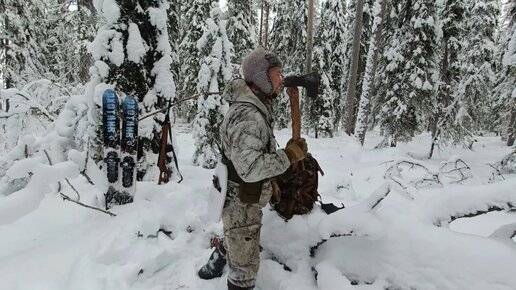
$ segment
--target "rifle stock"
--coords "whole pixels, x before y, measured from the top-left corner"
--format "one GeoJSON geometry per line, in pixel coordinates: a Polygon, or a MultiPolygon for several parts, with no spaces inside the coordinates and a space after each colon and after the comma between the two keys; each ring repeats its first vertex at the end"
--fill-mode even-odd
{"type": "Polygon", "coordinates": [[[158,159],[158,165],[160,172],[158,184],[159,186],[162,182],[164,183],[168,183],[172,174],[172,172],[167,166],[167,161],[166,163],[167,156],[168,140],[168,136],[170,128],[170,123],[168,119],[168,117],[162,127],[162,133],[161,146],[158,159]]]}

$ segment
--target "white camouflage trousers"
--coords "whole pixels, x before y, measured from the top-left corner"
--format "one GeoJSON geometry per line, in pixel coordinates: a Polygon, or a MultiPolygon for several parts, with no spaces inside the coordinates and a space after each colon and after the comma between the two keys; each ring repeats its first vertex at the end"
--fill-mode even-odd
{"type": "Polygon", "coordinates": [[[245,288],[254,287],[260,263],[260,232],[262,223],[262,208],[265,207],[271,198],[272,190],[270,182],[264,182],[259,202],[254,204],[245,204],[241,202],[237,196],[238,190],[238,184],[229,181],[226,200],[222,214],[222,218],[224,229],[224,245],[227,252],[226,256],[229,268],[228,280],[234,285],[245,288]]]}

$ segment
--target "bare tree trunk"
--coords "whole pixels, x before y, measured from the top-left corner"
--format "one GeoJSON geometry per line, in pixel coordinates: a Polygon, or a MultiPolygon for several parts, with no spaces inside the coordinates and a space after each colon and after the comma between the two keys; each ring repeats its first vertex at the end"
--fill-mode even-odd
{"type": "Polygon", "coordinates": [[[355,94],[357,79],[358,64],[359,60],[360,44],[360,40],[362,29],[363,12],[364,0],[357,0],[357,5],[355,19],[353,42],[352,62],[350,68],[350,76],[348,84],[347,100],[346,105],[346,133],[349,135],[353,134],[354,116],[355,94]]]}
{"type": "Polygon", "coordinates": [[[373,32],[374,36],[371,37],[368,50],[365,72],[364,80],[362,84],[362,93],[359,107],[357,115],[356,134],[363,146],[370,112],[370,93],[373,88],[378,61],[378,54],[382,39],[383,22],[386,12],[386,0],[376,0],[381,2],[381,7],[380,14],[373,17],[373,32]]]}
{"type": "MultiPolygon", "coordinates": [[[[450,79],[449,66],[449,51],[448,46],[449,36],[445,34],[443,38],[443,42],[444,50],[442,58],[442,64],[440,74],[441,82],[441,86],[444,84],[444,88],[440,88],[438,92],[438,100],[440,104],[443,108],[447,107],[450,101],[449,90],[450,79]]],[[[442,111],[438,110],[433,116],[430,130],[432,134],[432,141],[430,151],[428,155],[428,159],[431,159],[441,133],[440,131],[441,129],[439,124],[441,120],[444,116],[442,111]]]]}
{"type": "Polygon", "coordinates": [[[507,145],[509,146],[513,146],[515,142],[516,136],[516,109],[514,105],[513,106],[511,112],[509,125],[508,132],[508,136],[507,145]]]}
{"type": "Polygon", "coordinates": [[[264,46],[263,37],[264,18],[264,8],[265,4],[263,0],[261,4],[260,15],[260,26],[259,30],[258,39],[259,45],[264,46]]]}
{"type": "Polygon", "coordinates": [[[259,40],[259,44],[264,47],[268,49],[268,36],[269,28],[268,23],[269,25],[269,19],[270,5],[267,1],[263,0],[262,0],[262,4],[261,8],[260,19],[259,40]]]}
{"type": "MultiPolygon", "coordinates": [[[[80,21],[81,21],[79,29],[82,30],[83,36],[87,30],[87,26],[90,24],[92,15],[95,15],[95,9],[92,1],[86,0],[78,0],[77,4],[80,15],[80,21]],[[89,10],[89,14],[81,11],[85,9],[89,10]],[[86,18],[90,16],[90,19],[86,18]]],[[[79,78],[80,82],[85,83],[89,80],[90,75],[89,74],[89,69],[93,64],[93,59],[90,53],[89,54],[85,46],[81,47],[79,54],[80,54],[79,78]]],[[[94,39],[87,39],[88,41],[92,41],[94,39]]]]}
{"type": "Polygon", "coordinates": [[[270,5],[266,0],[265,4],[266,4],[265,8],[264,29],[264,47],[268,48],[268,44],[269,28],[270,5]]]}
{"type": "Polygon", "coordinates": [[[306,73],[310,73],[312,70],[312,61],[313,41],[313,37],[314,15],[314,0],[308,0],[308,12],[307,33],[307,47],[306,68],[306,73]]]}
{"type": "MultiPolygon", "coordinates": [[[[2,41],[2,46],[4,50],[4,55],[5,57],[4,62],[2,65],[3,68],[2,75],[4,79],[4,88],[13,88],[12,78],[8,72],[7,74],[7,70],[12,64],[11,56],[9,52],[10,48],[10,42],[8,34],[8,31],[10,31],[10,24],[7,16],[5,16],[4,31],[4,38],[0,41],[2,41]]],[[[7,9],[5,1],[0,0],[0,7],[4,15],[7,9]]],[[[6,113],[9,109],[9,99],[6,99],[6,113]]]]}

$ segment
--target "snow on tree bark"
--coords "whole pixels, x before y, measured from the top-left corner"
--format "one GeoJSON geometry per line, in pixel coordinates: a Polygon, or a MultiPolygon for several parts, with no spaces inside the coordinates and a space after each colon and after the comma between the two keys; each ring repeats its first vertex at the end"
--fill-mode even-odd
{"type": "Polygon", "coordinates": [[[355,129],[355,135],[360,141],[362,145],[364,143],[368,120],[370,112],[370,91],[373,87],[377,65],[377,58],[379,47],[381,44],[382,27],[382,22],[385,17],[386,5],[386,0],[377,0],[373,7],[372,18],[373,16],[372,33],[369,42],[366,65],[362,85],[362,92],[359,104],[355,129]]]}

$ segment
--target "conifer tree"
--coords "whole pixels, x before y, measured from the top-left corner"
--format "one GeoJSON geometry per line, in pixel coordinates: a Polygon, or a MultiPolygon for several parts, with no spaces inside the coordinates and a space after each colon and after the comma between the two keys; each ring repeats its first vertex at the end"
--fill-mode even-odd
{"type": "Polygon", "coordinates": [[[500,63],[500,69],[497,75],[496,97],[499,99],[496,102],[501,111],[500,117],[503,126],[502,131],[509,147],[515,145],[516,133],[516,47],[516,2],[510,2],[507,4],[506,17],[503,27],[502,37],[500,39],[500,53],[498,59],[500,63]]]}
{"type": "MultiPolygon", "coordinates": [[[[306,41],[307,33],[306,29],[307,17],[307,2],[303,0],[296,0],[292,1],[279,1],[274,8],[276,15],[271,33],[271,38],[269,43],[271,52],[276,53],[283,63],[282,71],[284,75],[299,74],[303,73],[305,69],[306,59],[306,41]]],[[[290,113],[289,98],[284,94],[275,99],[275,111],[276,125],[278,129],[286,128],[290,121],[290,113]]]]}
{"type": "MultiPolygon", "coordinates": [[[[197,88],[197,93],[210,92],[218,92],[221,87],[231,80],[233,71],[233,66],[231,62],[232,56],[232,45],[227,36],[225,20],[222,19],[222,12],[217,2],[213,2],[210,17],[206,21],[204,32],[197,44],[202,60],[201,67],[198,75],[197,88]]],[[[214,168],[220,156],[220,128],[224,113],[228,110],[228,105],[218,93],[205,96],[201,96],[198,100],[197,105],[197,114],[193,129],[196,149],[193,158],[194,164],[199,165],[205,168],[214,168]]]]}
{"type": "MultiPolygon", "coordinates": [[[[244,56],[256,46],[256,35],[253,23],[256,23],[254,6],[251,1],[245,0],[229,0],[227,3],[227,33],[229,41],[234,44],[234,57],[231,61],[236,65],[240,64],[243,56],[244,56]]],[[[238,68],[237,66],[235,75],[238,75],[238,68]]]]}
{"type": "Polygon", "coordinates": [[[175,80],[176,80],[176,87],[180,88],[182,85],[180,74],[180,68],[181,66],[179,52],[180,52],[179,47],[181,39],[180,19],[181,11],[181,0],[171,0],[170,5],[168,21],[168,26],[169,38],[171,42],[173,68],[172,72],[175,80]]]}
{"type": "Polygon", "coordinates": [[[211,0],[194,0],[188,5],[181,5],[181,22],[182,38],[179,49],[180,53],[181,65],[180,73],[182,82],[181,91],[181,96],[191,96],[197,92],[197,86],[196,82],[200,68],[200,64],[199,61],[201,57],[197,48],[197,41],[200,39],[204,32],[205,20],[209,17],[211,0]]]}
{"type": "Polygon", "coordinates": [[[345,3],[341,0],[328,0],[323,3],[320,19],[315,38],[314,61],[314,70],[320,73],[322,82],[319,97],[310,104],[309,117],[311,127],[315,129],[316,136],[329,137],[333,137],[338,124],[337,118],[340,116],[340,98],[343,94],[342,90],[342,84],[344,72],[345,46],[345,23],[344,18],[345,14],[345,3]]]}
{"type": "Polygon", "coordinates": [[[381,107],[379,111],[378,121],[385,135],[385,140],[390,142],[391,146],[395,146],[398,141],[408,141],[418,132],[424,128],[429,115],[434,112],[436,104],[437,60],[437,33],[435,25],[435,1],[427,0],[417,0],[407,2],[409,5],[397,11],[403,11],[403,15],[399,13],[399,27],[387,46],[383,54],[385,65],[381,78],[381,91],[377,94],[376,104],[381,107]]]}
{"type": "Polygon", "coordinates": [[[2,6],[5,10],[0,13],[0,20],[3,24],[3,35],[5,52],[3,62],[5,67],[3,75],[7,88],[20,87],[35,79],[54,78],[46,69],[49,67],[46,63],[49,54],[43,50],[46,50],[45,42],[46,38],[43,32],[43,26],[35,21],[42,21],[44,25],[46,21],[45,18],[44,3],[39,0],[20,1],[12,0],[3,0],[2,6]]]}
{"type": "Polygon", "coordinates": [[[454,104],[459,108],[454,121],[471,133],[481,132],[488,125],[485,117],[489,115],[489,109],[491,101],[489,97],[494,87],[495,79],[494,61],[495,53],[495,35],[498,24],[500,9],[499,4],[497,0],[484,0],[480,1],[471,1],[470,12],[466,24],[466,30],[469,34],[467,38],[468,42],[465,48],[465,56],[463,62],[464,65],[461,72],[462,78],[454,96],[454,104]]]}
{"type": "Polygon", "coordinates": [[[459,108],[454,100],[454,93],[457,89],[460,82],[464,58],[464,51],[467,46],[467,34],[466,21],[469,17],[469,0],[459,0],[455,1],[446,1],[441,8],[439,13],[442,27],[442,32],[440,66],[440,77],[438,93],[438,101],[437,108],[430,120],[430,129],[432,132],[432,142],[428,158],[432,158],[435,146],[456,140],[466,140],[471,134],[469,129],[457,124],[455,120],[459,108]]]}
{"type": "MultiPolygon", "coordinates": [[[[139,102],[141,114],[165,108],[170,100],[175,97],[175,87],[171,67],[172,62],[170,45],[167,29],[167,11],[169,7],[167,0],[162,0],[150,2],[141,0],[136,3],[128,0],[118,0],[116,1],[94,1],[95,7],[101,16],[104,22],[90,48],[95,60],[92,78],[86,89],[86,94],[96,105],[101,106],[101,96],[104,89],[111,87],[120,93],[135,96],[139,102]]],[[[139,159],[137,178],[142,181],[149,169],[153,169],[146,178],[151,179],[157,175],[155,166],[162,132],[161,123],[165,118],[164,114],[159,114],[154,117],[146,119],[139,124],[139,133],[140,137],[138,147],[139,159]]]]}

